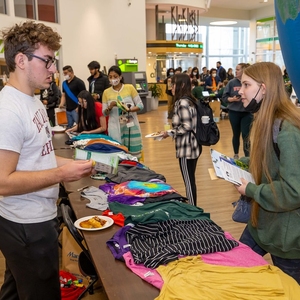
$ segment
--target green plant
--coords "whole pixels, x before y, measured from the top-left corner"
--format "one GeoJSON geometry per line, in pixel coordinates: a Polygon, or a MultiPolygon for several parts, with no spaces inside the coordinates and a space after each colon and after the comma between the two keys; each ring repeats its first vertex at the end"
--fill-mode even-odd
{"type": "Polygon", "coordinates": [[[162,94],[163,93],[160,85],[159,85],[155,83],[154,83],[150,85],[148,89],[150,92],[151,90],[152,96],[152,97],[157,98],[155,97],[159,98],[162,94]]]}

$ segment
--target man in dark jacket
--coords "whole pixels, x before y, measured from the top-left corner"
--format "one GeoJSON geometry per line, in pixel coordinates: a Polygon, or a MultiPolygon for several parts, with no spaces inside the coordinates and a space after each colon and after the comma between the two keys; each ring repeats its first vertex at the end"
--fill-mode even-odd
{"type": "Polygon", "coordinates": [[[95,61],[93,61],[88,64],[88,66],[91,76],[87,79],[89,83],[89,91],[92,95],[95,101],[100,101],[102,104],[102,97],[103,91],[109,87],[110,85],[109,81],[107,76],[101,72],[100,71],[100,66],[99,62],[95,61]]]}
{"type": "Polygon", "coordinates": [[[217,76],[219,76],[222,82],[226,79],[227,76],[226,71],[222,66],[221,62],[219,60],[216,64],[217,68],[217,76]]]}
{"type": "Polygon", "coordinates": [[[55,120],[55,109],[58,104],[59,104],[60,96],[60,91],[56,84],[54,80],[54,76],[52,76],[52,81],[49,88],[40,90],[40,99],[46,107],[49,120],[52,127],[56,125],[55,120]]]}

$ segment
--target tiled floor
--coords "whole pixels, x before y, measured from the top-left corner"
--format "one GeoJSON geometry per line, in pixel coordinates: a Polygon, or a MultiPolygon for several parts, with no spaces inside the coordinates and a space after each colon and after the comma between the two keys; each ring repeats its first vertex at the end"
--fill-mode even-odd
{"type": "MultiPolygon", "coordinates": [[[[231,233],[235,238],[239,238],[245,225],[236,223],[231,220],[232,211],[233,211],[231,203],[238,198],[238,194],[233,186],[222,180],[216,181],[211,180],[207,169],[211,167],[211,162],[208,146],[203,151],[198,163],[196,176],[197,180],[198,206],[211,213],[211,218],[225,230],[231,233]]],[[[175,160],[174,145],[171,139],[161,142],[151,139],[143,138],[145,157],[145,164],[158,173],[164,174],[170,184],[180,193],[184,195],[185,191],[182,179],[179,173],[177,162],[175,160]]],[[[139,115],[143,137],[147,134],[161,130],[166,122],[167,116],[167,106],[159,106],[158,110],[139,115]]],[[[230,156],[234,153],[232,151],[231,138],[232,134],[228,118],[220,121],[219,126],[221,133],[221,140],[214,148],[218,151],[230,156]]],[[[86,295],[83,299],[91,299],[108,300],[100,286],[95,289],[95,295],[86,295]]],[[[0,287],[3,282],[3,276],[5,268],[5,261],[0,251],[0,287]]],[[[266,255],[265,259],[271,263],[270,257],[266,255]]]]}

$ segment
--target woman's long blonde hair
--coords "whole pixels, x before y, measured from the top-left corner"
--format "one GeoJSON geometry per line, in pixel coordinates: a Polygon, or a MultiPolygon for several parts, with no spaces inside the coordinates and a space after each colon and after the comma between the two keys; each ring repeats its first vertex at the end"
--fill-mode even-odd
{"type": "MultiPolygon", "coordinates": [[[[288,97],[285,90],[281,69],[276,64],[269,62],[259,62],[244,69],[244,74],[250,77],[258,83],[266,85],[266,90],[259,111],[255,114],[250,134],[250,164],[249,168],[257,185],[260,184],[262,180],[263,175],[271,185],[274,195],[274,199],[276,199],[275,191],[272,187],[272,180],[269,169],[270,163],[270,154],[273,150],[273,125],[276,118],[288,121],[300,129],[300,112],[288,97]]],[[[251,221],[253,226],[257,226],[259,208],[259,204],[254,201],[252,207],[251,221]]]]}

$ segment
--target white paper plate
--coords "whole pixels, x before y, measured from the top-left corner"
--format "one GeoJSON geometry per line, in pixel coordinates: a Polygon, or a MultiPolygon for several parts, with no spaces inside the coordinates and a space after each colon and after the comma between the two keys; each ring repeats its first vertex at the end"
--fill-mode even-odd
{"type": "Polygon", "coordinates": [[[51,128],[53,132],[63,132],[67,129],[61,126],[57,125],[51,128]]]}
{"type": "Polygon", "coordinates": [[[106,216],[98,215],[97,217],[106,221],[107,221],[103,227],[99,228],[84,228],[80,226],[80,223],[87,220],[92,218],[96,216],[94,214],[93,216],[89,216],[83,217],[75,221],[74,226],[75,224],[75,227],[81,230],[90,231],[96,231],[105,229],[113,225],[114,224],[114,220],[111,218],[106,216]]]}
{"type": "Polygon", "coordinates": [[[156,135],[152,135],[156,133],[155,132],[150,134],[149,134],[144,137],[148,138],[152,138],[161,137],[163,136],[163,133],[158,134],[156,135]]]}

